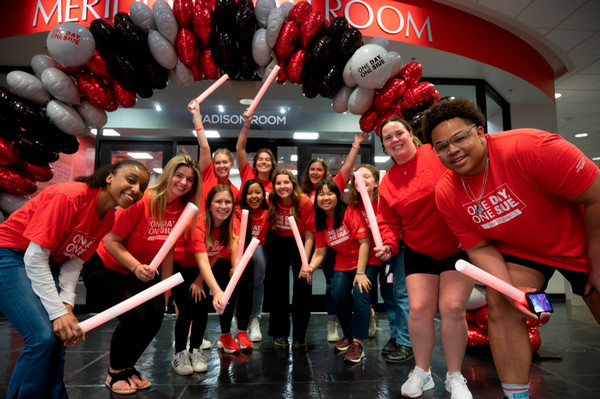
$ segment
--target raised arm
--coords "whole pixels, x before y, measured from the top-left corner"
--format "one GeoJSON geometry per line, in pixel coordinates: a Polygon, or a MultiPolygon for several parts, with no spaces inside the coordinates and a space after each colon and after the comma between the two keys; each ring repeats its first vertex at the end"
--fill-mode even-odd
{"type": "Polygon", "coordinates": [[[212,161],[211,156],[211,152],[210,148],[204,129],[202,121],[202,117],[200,113],[200,107],[198,103],[196,103],[195,107],[191,110],[188,109],[193,116],[194,126],[196,133],[199,146],[199,165],[202,172],[208,167],[209,167],[212,161]]]}
{"type": "Polygon", "coordinates": [[[238,165],[238,169],[241,170],[246,164],[248,162],[246,148],[248,133],[251,126],[251,122],[253,118],[253,113],[248,114],[248,108],[244,113],[244,123],[240,132],[238,138],[236,145],[236,153],[238,165]]]}
{"type": "Polygon", "coordinates": [[[345,161],[342,167],[339,172],[343,179],[346,184],[349,182],[354,164],[358,156],[360,145],[364,141],[369,139],[370,135],[369,133],[357,134],[359,133],[355,134],[353,143],[345,161]]]}

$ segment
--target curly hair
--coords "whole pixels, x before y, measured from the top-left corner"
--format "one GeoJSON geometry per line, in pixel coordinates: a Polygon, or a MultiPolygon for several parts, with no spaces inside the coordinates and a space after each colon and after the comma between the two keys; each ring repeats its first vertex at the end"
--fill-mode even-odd
{"type": "Polygon", "coordinates": [[[116,171],[121,168],[128,165],[132,165],[140,168],[146,172],[149,177],[149,173],[146,167],[140,162],[136,160],[132,159],[125,159],[120,161],[113,164],[104,165],[100,169],[95,170],[93,174],[86,176],[80,176],[73,179],[78,182],[82,182],[86,184],[91,188],[101,188],[107,185],[106,178],[111,174],[116,174],[116,171]]]}
{"type": "Polygon", "coordinates": [[[431,106],[425,113],[421,121],[422,127],[422,132],[425,142],[432,143],[432,132],[438,125],[447,120],[455,118],[461,118],[468,124],[474,123],[480,126],[485,126],[486,122],[486,118],[479,108],[474,102],[462,97],[450,97],[450,98],[439,101],[431,106]]]}

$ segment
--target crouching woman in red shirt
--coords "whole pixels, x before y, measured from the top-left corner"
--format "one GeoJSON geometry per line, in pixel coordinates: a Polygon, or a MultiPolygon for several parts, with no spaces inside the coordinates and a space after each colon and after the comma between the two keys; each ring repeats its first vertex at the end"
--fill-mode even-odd
{"type": "Polygon", "coordinates": [[[22,336],[26,344],[13,372],[8,388],[7,397],[45,398],[66,398],[67,394],[63,380],[66,345],[76,343],[83,334],[73,313],[76,286],[82,265],[94,252],[100,241],[112,228],[114,220],[114,207],[128,208],[141,198],[149,180],[149,175],[145,167],[137,161],[126,160],[99,169],[90,176],[78,178],[76,182],[56,184],[47,188],[16,211],[0,227],[0,309],[22,336]]]}

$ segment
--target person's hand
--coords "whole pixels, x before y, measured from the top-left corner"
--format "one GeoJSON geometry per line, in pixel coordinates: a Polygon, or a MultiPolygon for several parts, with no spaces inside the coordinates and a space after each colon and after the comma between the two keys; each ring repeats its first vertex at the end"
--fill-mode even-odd
{"type": "Polygon", "coordinates": [[[248,112],[249,108],[247,108],[243,114],[244,120],[246,125],[246,123],[250,126],[253,118],[253,112],[251,113],[248,112]]]}
{"type": "Polygon", "coordinates": [[[374,250],[375,256],[382,260],[383,262],[387,261],[392,258],[392,253],[390,247],[386,245],[384,245],[380,247],[375,247],[374,250]]]}
{"type": "MultiPolygon", "coordinates": [[[[536,321],[549,319],[552,313],[546,312],[542,312],[539,316],[531,311],[527,304],[523,304],[515,300],[509,299],[513,304],[514,307],[527,319],[531,321],[536,321]]],[[[517,287],[522,291],[526,293],[529,292],[534,292],[539,290],[534,288],[524,287],[517,287]]]]}
{"type": "Polygon", "coordinates": [[[598,291],[600,291],[600,272],[598,272],[592,267],[588,276],[588,281],[585,287],[584,291],[584,295],[589,295],[594,289],[598,291]]]}
{"type": "Polygon", "coordinates": [[[196,279],[190,286],[189,290],[191,298],[193,299],[195,303],[202,301],[202,297],[206,298],[207,297],[201,280],[199,283],[196,279]]]}
{"type": "Polygon", "coordinates": [[[356,147],[360,146],[361,143],[369,139],[370,137],[370,133],[366,132],[368,133],[356,133],[354,137],[354,140],[353,145],[356,147]]]}
{"type": "Polygon", "coordinates": [[[53,326],[53,330],[56,336],[63,341],[65,346],[69,345],[74,346],[80,338],[84,341],[85,340],[85,336],[79,325],[77,320],[73,313],[71,305],[65,304],[68,313],[53,320],[52,322],[53,326]]]}
{"type": "Polygon", "coordinates": [[[188,103],[187,108],[190,113],[195,116],[200,116],[200,104],[194,99],[188,103]]]}
{"type": "Polygon", "coordinates": [[[226,304],[222,304],[222,299],[224,292],[221,290],[219,290],[213,293],[213,306],[217,312],[221,312],[220,311],[226,304]]]}
{"type": "Polygon", "coordinates": [[[304,278],[307,280],[308,284],[312,284],[312,275],[314,271],[314,269],[310,266],[306,268],[302,267],[300,270],[300,272],[298,278],[304,278]]]}
{"type": "Polygon", "coordinates": [[[134,273],[138,279],[139,279],[144,282],[147,282],[153,279],[156,273],[149,265],[144,264],[140,264],[135,267],[134,273]]]}
{"type": "Polygon", "coordinates": [[[369,292],[371,288],[371,282],[364,273],[360,275],[357,273],[355,276],[353,283],[353,287],[358,284],[359,289],[360,293],[367,292],[369,292]]]}

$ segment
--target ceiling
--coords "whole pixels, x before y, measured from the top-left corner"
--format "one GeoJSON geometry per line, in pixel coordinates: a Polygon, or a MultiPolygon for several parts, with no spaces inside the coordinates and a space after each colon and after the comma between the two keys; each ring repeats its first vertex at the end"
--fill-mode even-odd
{"type": "MultiPolygon", "coordinates": [[[[449,0],[440,2],[479,16],[514,32],[536,47],[551,51],[567,68],[556,77],[556,91],[563,95],[556,102],[558,133],[581,148],[589,158],[600,157],[600,22],[600,0],[449,0]],[[574,138],[575,133],[588,133],[587,138],[574,138]]],[[[508,73],[463,57],[435,50],[397,42],[392,42],[389,49],[397,51],[405,62],[415,60],[423,64],[423,76],[431,77],[484,79],[514,107],[521,105],[551,107],[551,100],[531,85],[508,73]]],[[[115,123],[123,109],[109,114],[109,124],[122,127],[118,129],[121,134],[147,135],[151,127],[155,135],[191,135],[191,116],[184,110],[188,101],[203,91],[211,82],[202,81],[189,87],[170,85],[164,90],[155,92],[152,98],[139,100],[129,119],[133,119],[136,129],[115,123]],[[143,126],[153,120],[146,117],[158,103],[163,107],[164,116],[177,121],[178,128],[173,129],[143,126]]],[[[300,86],[287,84],[271,86],[259,106],[260,111],[277,113],[282,106],[292,113],[317,115],[315,118],[305,118],[308,126],[318,123],[319,131],[326,133],[328,139],[350,143],[358,127],[359,116],[335,114],[331,106],[331,100],[319,97],[311,100],[304,99],[300,86]]],[[[46,33],[0,39],[0,66],[28,67],[33,54],[45,53],[46,33]]],[[[202,104],[202,109],[217,112],[217,105],[223,105],[228,113],[241,114],[246,107],[238,103],[241,98],[252,98],[259,89],[261,82],[227,82],[202,104]]],[[[291,131],[283,129],[251,132],[251,137],[290,137],[291,131]]],[[[238,130],[222,132],[223,137],[236,137],[238,130]]],[[[375,146],[379,156],[380,146],[377,142],[375,146]]],[[[456,93],[441,93],[447,95],[456,93]]]]}

